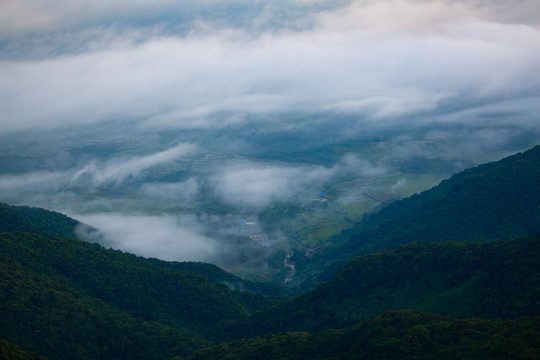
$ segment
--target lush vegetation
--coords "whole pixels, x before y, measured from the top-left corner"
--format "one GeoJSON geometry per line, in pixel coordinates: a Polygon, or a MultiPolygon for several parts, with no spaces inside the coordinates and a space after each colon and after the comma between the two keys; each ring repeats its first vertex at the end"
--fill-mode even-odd
{"type": "Polygon", "coordinates": [[[18,345],[7,342],[5,339],[0,339],[0,359],[9,360],[47,360],[47,358],[25,351],[18,346],[18,345]]]}
{"type": "MultiPolygon", "coordinates": [[[[225,284],[214,283],[197,271],[201,267],[180,270],[129,254],[105,249],[98,245],[53,235],[49,228],[36,226],[29,216],[18,217],[21,208],[3,206],[4,213],[15,213],[10,218],[10,227],[20,229],[27,226],[42,233],[15,231],[0,233],[0,337],[31,351],[56,359],[91,358],[164,358],[185,353],[206,344],[200,336],[211,337],[214,325],[220,322],[239,318],[270,305],[277,300],[243,291],[232,291],[225,284]]],[[[58,216],[52,213],[52,220],[58,216]]]]}
{"type": "Polygon", "coordinates": [[[0,205],[0,357],[8,359],[39,359],[41,355],[53,359],[381,359],[540,359],[540,235],[540,207],[540,146],[530,151],[458,174],[432,190],[386,207],[336,239],[337,245],[322,249],[316,256],[321,261],[363,255],[339,267],[330,281],[321,284],[313,291],[293,299],[285,299],[286,290],[280,285],[245,281],[210,264],[171,262],[143,258],[77,240],[74,232],[79,223],[61,214],[33,208],[0,205]]]}
{"type": "MultiPolygon", "coordinates": [[[[480,241],[505,240],[528,235],[540,230],[540,145],[527,151],[514,155],[496,162],[486,164],[461,172],[442,182],[438,186],[403,200],[395,202],[383,208],[379,212],[368,215],[354,227],[345,231],[331,239],[332,245],[326,247],[314,257],[298,259],[298,271],[323,268],[333,261],[339,261],[338,266],[329,266],[330,277],[345,264],[343,260],[385,249],[390,249],[416,241],[480,241]]],[[[323,274],[322,280],[329,280],[329,276],[323,274]]]]}
{"type": "Polygon", "coordinates": [[[38,208],[23,206],[11,206],[0,203],[0,231],[5,232],[20,231],[25,232],[38,233],[44,235],[58,235],[72,238],[76,237],[76,227],[81,224],[77,221],[57,212],[49,211],[38,208]]]}
{"type": "Polygon", "coordinates": [[[332,328],[336,329],[351,326],[374,317],[387,310],[412,309],[432,312],[454,317],[475,317],[508,319],[537,315],[540,308],[540,235],[511,241],[487,243],[415,243],[403,246],[395,250],[382,252],[357,258],[336,275],[332,281],[321,285],[314,291],[254,315],[238,324],[234,331],[227,332],[242,337],[284,331],[306,331],[315,332],[332,328]]]}
{"type": "Polygon", "coordinates": [[[350,246],[362,246],[363,236],[369,234],[371,242],[378,248],[387,248],[415,241],[485,241],[497,239],[509,239],[530,234],[540,229],[540,145],[528,151],[511,156],[500,161],[486,164],[458,173],[438,186],[421,194],[390,205],[371,217],[358,229],[363,232],[350,234],[354,237],[350,246]]]}
{"type": "Polygon", "coordinates": [[[151,262],[159,266],[166,268],[184,271],[192,271],[207,277],[210,282],[215,283],[221,283],[226,284],[229,288],[237,290],[242,290],[265,295],[275,297],[276,301],[283,300],[285,296],[294,294],[294,290],[284,285],[272,282],[254,282],[243,279],[231,273],[227,272],[215,265],[207,263],[197,262],[172,262],[155,259],[147,259],[151,262]]]}
{"type": "Polygon", "coordinates": [[[317,359],[322,360],[367,359],[373,360],[394,359],[453,359],[457,360],[500,359],[540,359],[540,317],[506,321],[473,319],[454,319],[428,313],[408,311],[386,312],[372,320],[348,329],[330,330],[315,334],[304,332],[291,332],[277,335],[273,334],[263,338],[245,339],[230,343],[226,343],[202,350],[186,358],[190,360],[216,360],[220,359],[248,360],[252,359],[275,360],[317,359]]]}

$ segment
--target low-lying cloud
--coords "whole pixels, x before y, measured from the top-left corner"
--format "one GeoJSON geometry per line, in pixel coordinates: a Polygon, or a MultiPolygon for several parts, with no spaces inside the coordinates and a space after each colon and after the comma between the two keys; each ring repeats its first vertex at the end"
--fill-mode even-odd
{"type": "Polygon", "coordinates": [[[201,232],[200,224],[193,218],[186,216],[163,215],[159,216],[135,215],[127,215],[119,213],[101,213],[103,214],[79,215],[73,215],[74,218],[99,230],[100,234],[84,232],[80,234],[86,240],[98,242],[105,246],[130,252],[139,255],[173,261],[203,261],[215,256],[217,249],[217,240],[205,236],[201,232]]]}
{"type": "MultiPolygon", "coordinates": [[[[537,122],[538,104],[540,77],[540,29],[527,23],[500,19],[502,2],[489,6],[488,2],[400,1],[356,1],[329,8],[319,7],[311,13],[312,25],[292,31],[285,29],[251,33],[241,26],[212,27],[213,19],[209,18],[203,32],[196,26],[190,34],[158,33],[146,39],[140,39],[131,32],[121,32],[101,50],[59,55],[31,61],[4,60],[0,63],[1,125],[4,131],[44,128],[53,129],[80,124],[99,124],[121,119],[148,131],[157,128],[201,129],[218,128],[248,122],[260,123],[268,114],[332,112],[354,115],[360,124],[368,122],[389,125],[438,121],[438,116],[478,108],[496,113],[502,101],[517,114],[520,121],[537,122]],[[523,108],[519,102],[529,99],[532,108],[523,108]]],[[[478,115],[461,113],[460,122],[489,122],[478,115]]],[[[114,13],[118,3],[114,6],[102,6],[103,13],[114,13]]],[[[539,8],[530,2],[521,2],[523,9],[539,8]]],[[[137,5],[148,9],[146,1],[137,5]]],[[[506,120],[515,123],[516,115],[506,120]]],[[[106,27],[103,31],[117,31],[106,27]]],[[[171,6],[167,1],[160,6],[171,6]]]]}
{"type": "Polygon", "coordinates": [[[337,179],[352,175],[359,177],[364,176],[368,177],[379,176],[389,171],[386,167],[375,165],[354,155],[350,154],[345,156],[336,164],[331,167],[308,165],[296,165],[298,166],[259,163],[247,161],[234,162],[220,169],[212,180],[217,197],[227,204],[254,211],[259,211],[275,202],[282,202],[294,200],[309,199],[319,193],[322,187],[337,179]]]}
{"type": "Polygon", "coordinates": [[[128,176],[138,176],[143,171],[156,165],[166,163],[175,160],[177,160],[183,156],[192,154],[197,147],[191,144],[180,144],[175,147],[159,152],[145,156],[139,156],[127,158],[115,158],[102,164],[94,162],[91,163],[75,173],[71,181],[76,181],[80,178],[85,176],[90,177],[93,184],[100,184],[110,182],[117,184],[121,182],[128,176]]]}
{"type": "MultiPolygon", "coordinates": [[[[161,166],[174,161],[183,159],[186,155],[191,155],[198,149],[195,145],[184,143],[165,150],[146,155],[117,156],[108,160],[98,159],[92,159],[79,167],[58,171],[44,171],[36,172],[30,171],[23,174],[6,174],[0,176],[0,191],[2,195],[0,200],[15,204],[22,203],[40,205],[41,201],[56,203],[55,198],[65,200],[70,197],[74,202],[78,197],[90,195],[100,187],[116,186],[121,184],[127,179],[136,179],[140,177],[142,172],[156,166],[161,166]]],[[[186,196],[196,190],[197,186],[193,181],[185,181],[161,189],[168,191],[176,187],[176,192],[178,196],[184,188],[186,196]]],[[[156,197],[157,193],[156,185],[146,184],[141,189],[142,194],[146,194],[156,197]]]]}
{"type": "MultiPolygon", "coordinates": [[[[337,179],[383,176],[411,158],[454,160],[457,168],[503,156],[530,146],[540,132],[540,3],[535,0],[372,0],[216,1],[126,0],[53,2],[7,0],[0,3],[0,135],[11,142],[0,149],[12,166],[21,158],[28,161],[27,171],[3,172],[0,178],[0,200],[15,204],[32,204],[65,211],[102,230],[112,247],[171,260],[218,258],[216,238],[227,235],[229,226],[174,213],[207,210],[206,205],[253,215],[275,202],[310,199],[337,179]],[[344,141],[363,142],[374,140],[387,152],[379,159],[387,166],[350,154],[325,166],[256,160],[248,157],[272,148],[278,152],[303,150],[344,141]],[[202,158],[201,153],[223,150],[227,154],[218,160],[178,163],[186,157],[202,158]],[[112,145],[118,138],[125,142],[92,154],[76,143],[83,138],[85,145],[112,145]],[[56,147],[56,138],[69,139],[49,156],[41,150],[56,147]],[[173,176],[161,176],[172,168],[176,171],[173,176]],[[35,159],[44,159],[35,170],[35,159]]],[[[398,192],[409,183],[402,177],[388,190],[398,192]]]]}

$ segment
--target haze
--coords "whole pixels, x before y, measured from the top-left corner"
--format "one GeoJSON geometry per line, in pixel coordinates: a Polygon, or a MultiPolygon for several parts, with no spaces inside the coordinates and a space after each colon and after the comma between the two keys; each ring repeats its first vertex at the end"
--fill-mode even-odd
{"type": "Polygon", "coordinates": [[[231,267],[252,267],[251,273],[267,273],[273,254],[320,246],[332,235],[388,201],[426,189],[459,170],[527,149],[538,142],[540,131],[540,5],[536,0],[460,1],[397,0],[189,1],[71,1],[3,0],[0,9],[0,201],[59,210],[97,228],[102,234],[88,233],[84,235],[114,248],[169,260],[204,260],[231,267]],[[326,223],[324,232],[308,232],[309,225],[326,223]]]}

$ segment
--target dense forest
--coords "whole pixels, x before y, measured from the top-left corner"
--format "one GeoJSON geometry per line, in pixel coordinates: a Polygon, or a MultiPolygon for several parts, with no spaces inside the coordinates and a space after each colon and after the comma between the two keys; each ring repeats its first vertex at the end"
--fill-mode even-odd
{"type": "Polygon", "coordinates": [[[457,242],[435,243],[412,243],[391,251],[385,251],[357,258],[337,274],[332,281],[322,284],[314,291],[258,313],[242,321],[226,333],[237,337],[262,336],[273,332],[292,331],[305,331],[314,332],[353,326],[372,318],[388,310],[410,309],[431,312],[453,317],[463,318],[472,317],[510,319],[536,315],[540,304],[540,235],[515,240],[486,243],[461,243],[457,242]]]}
{"type": "Polygon", "coordinates": [[[499,161],[478,166],[459,173],[431,189],[390,205],[379,212],[367,217],[357,228],[351,231],[347,247],[360,249],[365,246],[376,249],[389,248],[415,241],[487,241],[497,239],[509,239],[530,234],[540,229],[540,181],[540,145],[528,151],[514,155],[499,161]]]}
{"type": "MultiPolygon", "coordinates": [[[[16,344],[32,344],[24,348],[56,359],[85,357],[90,358],[132,358],[164,358],[206,344],[199,335],[211,336],[213,324],[230,319],[236,319],[275,303],[281,297],[268,297],[250,292],[230,290],[228,286],[210,281],[208,277],[196,270],[204,267],[192,264],[190,269],[180,270],[162,265],[156,260],[150,260],[58,235],[44,235],[55,233],[56,222],[53,227],[42,227],[42,234],[17,231],[0,233],[1,282],[0,287],[0,336],[16,344]]],[[[4,212],[25,213],[31,209],[3,206],[4,212]]],[[[32,223],[29,217],[23,223],[32,223]]]]}
{"type": "Polygon", "coordinates": [[[143,258],[79,240],[75,235],[78,222],[61,214],[41,209],[0,204],[0,356],[9,359],[244,359],[540,359],[540,182],[540,149],[538,145],[530,151],[459,173],[432,189],[408,199],[396,202],[365,218],[355,229],[344,232],[316,261],[337,260],[341,269],[326,273],[329,280],[321,283],[311,292],[289,299],[292,292],[281,285],[245,281],[211,264],[172,262],[143,258]]]}
{"type": "Polygon", "coordinates": [[[308,289],[321,281],[327,281],[349,261],[358,256],[396,247],[416,241],[442,242],[447,241],[465,241],[480,242],[511,239],[532,234],[540,229],[540,145],[529,150],[500,160],[475,167],[456,174],[433,188],[399,201],[390,204],[377,212],[368,214],[355,226],[330,239],[329,245],[325,247],[314,256],[297,258],[299,272],[305,267],[315,281],[304,284],[308,289]],[[322,273],[312,270],[326,267],[326,271],[322,273]]]}
{"type": "Polygon", "coordinates": [[[369,321],[347,329],[329,330],[314,334],[307,332],[292,332],[269,335],[263,338],[243,339],[235,342],[222,344],[199,351],[187,358],[189,360],[208,360],[229,359],[242,360],[257,359],[276,360],[283,359],[292,360],[309,359],[332,360],[359,359],[430,359],[469,360],[488,359],[540,359],[540,316],[515,320],[455,319],[432,314],[407,310],[402,311],[386,312],[369,321]]]}

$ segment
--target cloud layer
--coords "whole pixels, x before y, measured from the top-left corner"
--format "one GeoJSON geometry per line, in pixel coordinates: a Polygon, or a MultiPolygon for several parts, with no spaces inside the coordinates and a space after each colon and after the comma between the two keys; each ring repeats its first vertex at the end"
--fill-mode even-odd
{"type": "Polygon", "coordinates": [[[310,200],[318,194],[323,186],[338,179],[353,175],[355,177],[374,177],[383,175],[389,171],[385,166],[377,166],[352,154],[348,154],[337,163],[331,167],[308,165],[287,166],[282,164],[276,165],[244,161],[230,163],[218,170],[212,181],[216,196],[227,204],[255,212],[259,211],[275,202],[302,201],[310,200]]]}
{"type": "MultiPolygon", "coordinates": [[[[185,214],[215,207],[253,215],[275,202],[311,198],[322,186],[337,179],[382,176],[392,168],[349,154],[325,166],[249,159],[270,149],[277,152],[300,151],[321,145],[375,138],[388,154],[379,159],[390,165],[409,158],[446,159],[460,170],[467,164],[491,160],[525,148],[540,131],[540,3],[536,0],[266,0],[145,0],[73,1],[5,0],[0,3],[0,158],[12,167],[0,173],[0,201],[52,207],[57,206],[103,231],[110,245],[143,255],[178,260],[219,258],[217,238],[228,234],[230,224],[185,214]],[[207,149],[228,154],[217,160],[203,157],[207,149]],[[21,157],[30,164],[26,173],[16,166],[21,157]],[[193,156],[199,160],[180,167],[177,161],[193,156]],[[87,150],[105,145],[102,153],[87,150]],[[173,176],[159,177],[172,168],[173,176]]],[[[389,190],[398,192],[408,181],[400,178],[389,190]]]]}
{"type": "Polygon", "coordinates": [[[101,238],[93,239],[91,233],[81,234],[90,241],[97,241],[106,246],[147,257],[153,257],[173,261],[199,261],[208,260],[216,255],[217,241],[201,234],[201,225],[191,217],[185,216],[181,217],[169,215],[154,216],[142,215],[127,215],[119,213],[105,213],[107,214],[76,215],[76,218],[84,223],[99,229],[101,238]]]}
{"type": "MultiPolygon", "coordinates": [[[[115,121],[127,122],[146,130],[160,128],[200,129],[221,127],[251,122],[258,126],[270,114],[284,122],[283,113],[326,113],[355,115],[358,133],[365,122],[388,126],[412,121],[423,123],[437,121],[486,122],[503,107],[508,115],[506,122],[536,124],[540,91],[540,29],[525,15],[538,11],[539,5],[525,1],[517,4],[513,12],[523,11],[522,16],[504,16],[507,3],[393,0],[379,1],[353,1],[345,5],[330,7],[326,2],[299,2],[289,6],[281,4],[283,12],[305,9],[309,18],[304,27],[292,30],[288,27],[250,31],[251,27],[237,18],[248,11],[244,2],[221,2],[226,19],[237,19],[223,24],[201,4],[196,7],[204,15],[200,21],[185,20],[188,32],[169,31],[160,27],[159,16],[174,6],[169,0],[153,4],[139,0],[125,18],[133,20],[114,26],[106,21],[119,15],[126,5],[122,0],[109,3],[77,1],[70,5],[28,6],[32,3],[8,2],[3,4],[11,19],[26,18],[23,22],[5,22],[7,35],[22,32],[29,38],[37,28],[60,36],[58,25],[72,34],[83,34],[100,43],[80,51],[59,53],[32,60],[5,59],[0,64],[0,126],[5,131],[46,128],[50,129],[115,121]],[[148,26],[141,14],[152,9],[151,35],[140,35],[148,26]],[[95,32],[93,36],[87,33],[91,27],[95,32]]],[[[280,15],[261,2],[255,2],[258,17],[280,15]]],[[[14,34],[6,43],[17,42],[14,34]]]]}

